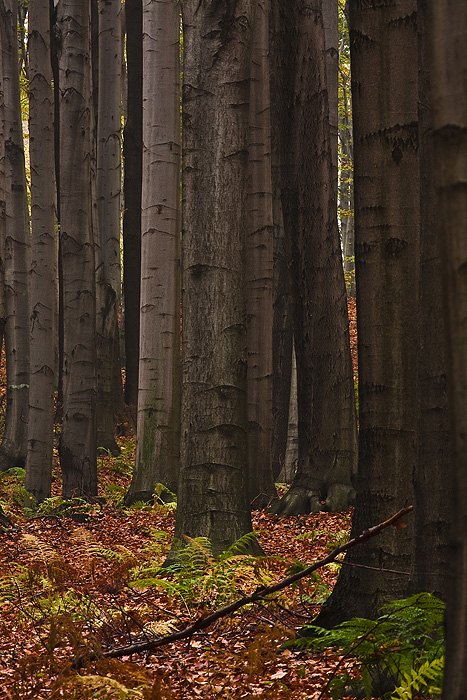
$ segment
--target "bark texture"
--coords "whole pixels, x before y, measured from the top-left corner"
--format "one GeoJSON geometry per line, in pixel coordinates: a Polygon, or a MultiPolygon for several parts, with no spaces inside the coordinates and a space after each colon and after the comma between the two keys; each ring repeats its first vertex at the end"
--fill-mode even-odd
{"type": "Polygon", "coordinates": [[[29,224],[21,114],[18,63],[17,24],[17,0],[8,0],[3,3],[1,21],[4,97],[6,223],[5,232],[5,308],[6,312],[5,343],[7,379],[5,430],[0,448],[0,471],[15,466],[24,466],[27,453],[27,434],[29,379],[29,325],[28,302],[29,239],[29,224]]]}
{"type": "Polygon", "coordinates": [[[279,91],[282,97],[275,106],[280,125],[281,193],[286,234],[290,241],[294,310],[294,328],[297,365],[299,452],[297,473],[290,489],[275,510],[282,515],[322,510],[344,510],[354,498],[352,479],[356,465],[356,420],[345,288],[337,223],[335,179],[332,174],[326,82],[324,32],[320,2],[290,2],[275,0],[274,9],[280,70],[279,91]]]}
{"type": "MultiPolygon", "coordinates": [[[[417,44],[416,1],[402,0],[391,4],[356,0],[350,5],[355,171],[355,205],[359,370],[359,462],[356,505],[352,531],[357,533],[382,520],[413,500],[412,478],[418,455],[418,341],[419,200],[417,44]]],[[[409,594],[413,528],[409,519],[407,528],[384,534],[381,539],[349,554],[349,565],[343,568],[335,588],[317,621],[326,626],[356,616],[372,618],[385,600],[409,594]],[[351,564],[375,568],[364,569],[351,564]]]]}
{"type": "Polygon", "coordinates": [[[248,415],[248,460],[250,480],[250,498],[256,508],[268,505],[276,496],[272,470],[271,452],[272,442],[272,333],[273,311],[273,206],[271,172],[270,102],[269,91],[269,1],[260,0],[257,5],[251,64],[249,137],[248,219],[248,229],[246,245],[247,334],[248,359],[247,380],[248,415]]]}
{"type": "Polygon", "coordinates": [[[142,258],[140,344],[137,445],[136,463],[127,501],[151,499],[157,484],[162,484],[171,491],[176,491],[178,481],[180,428],[180,178],[179,11],[178,0],[151,1],[143,2],[143,178],[142,201],[142,258]]]}
{"type": "Polygon", "coordinates": [[[141,251],[141,201],[142,177],[142,0],[126,0],[125,7],[127,38],[126,42],[128,85],[123,146],[124,168],[123,264],[124,316],[125,344],[125,402],[136,407],[138,396],[140,305],[141,251]]]}
{"type": "Polygon", "coordinates": [[[431,591],[443,599],[447,599],[450,566],[449,533],[453,495],[453,480],[447,477],[451,467],[451,453],[446,370],[446,343],[440,253],[438,235],[438,212],[434,182],[431,94],[429,67],[429,45],[427,33],[427,0],[419,0],[417,16],[419,44],[419,117],[420,181],[420,341],[419,375],[420,391],[419,455],[414,475],[414,491],[416,507],[414,512],[415,530],[415,541],[413,565],[414,588],[418,591],[431,591]]]}
{"type": "Polygon", "coordinates": [[[439,241],[441,246],[448,350],[448,390],[453,444],[452,467],[448,478],[452,478],[454,491],[450,547],[451,575],[446,624],[446,661],[443,691],[443,698],[453,700],[464,698],[467,685],[467,637],[466,632],[467,610],[467,440],[467,237],[466,232],[467,210],[467,55],[465,50],[467,38],[467,4],[458,0],[429,1],[429,24],[433,115],[433,127],[439,234],[439,241]]]}
{"type": "Polygon", "coordinates": [[[96,395],[97,391],[95,265],[91,205],[91,119],[90,8],[89,0],[63,0],[58,7],[58,25],[61,35],[60,78],[60,229],[63,291],[64,358],[63,363],[63,419],[59,450],[63,481],[63,497],[78,495],[89,497],[97,494],[96,395]]]}
{"type": "Polygon", "coordinates": [[[246,316],[244,268],[246,217],[246,188],[248,157],[249,82],[253,27],[257,2],[242,0],[236,3],[187,0],[182,3],[184,42],[183,130],[183,246],[182,429],[180,481],[175,535],[204,536],[210,538],[215,553],[222,551],[251,529],[247,479],[246,316]]]}
{"type": "Polygon", "coordinates": [[[32,232],[30,288],[31,300],[30,372],[28,443],[26,470],[26,489],[40,502],[51,495],[52,467],[53,456],[54,392],[56,387],[58,346],[56,325],[58,308],[58,253],[55,202],[54,105],[52,78],[49,0],[37,0],[30,3],[28,19],[29,41],[29,145],[31,172],[31,224],[32,232]]]}
{"type": "Polygon", "coordinates": [[[115,440],[115,415],[123,402],[120,366],[118,318],[121,296],[120,231],[121,197],[121,57],[122,53],[121,38],[121,25],[122,5],[120,0],[101,0],[98,4],[98,36],[97,147],[96,193],[97,199],[97,221],[98,231],[96,253],[97,277],[97,350],[98,388],[97,436],[98,446],[115,454],[120,452],[115,440]]]}

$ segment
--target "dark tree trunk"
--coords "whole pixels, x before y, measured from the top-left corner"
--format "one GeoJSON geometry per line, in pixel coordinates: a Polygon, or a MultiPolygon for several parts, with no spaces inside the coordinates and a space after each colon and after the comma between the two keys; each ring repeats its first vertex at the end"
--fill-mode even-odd
{"type": "Polygon", "coordinates": [[[125,17],[127,33],[127,77],[128,89],[123,146],[124,168],[123,261],[124,325],[125,335],[125,401],[136,408],[138,397],[138,378],[139,356],[141,249],[141,203],[142,181],[142,0],[125,0],[125,17]]]}
{"type": "MultiPolygon", "coordinates": [[[[401,507],[413,502],[412,478],[418,455],[418,341],[419,199],[417,49],[416,0],[406,0],[389,4],[365,0],[354,0],[350,5],[350,38],[351,42],[355,172],[355,205],[359,370],[359,462],[356,505],[352,533],[358,533],[387,518],[401,507]],[[392,81],[390,90],[386,80],[389,75],[392,81]]],[[[373,617],[382,603],[389,598],[405,597],[410,591],[411,556],[413,548],[413,521],[407,520],[407,529],[389,532],[349,553],[333,592],[318,618],[318,623],[329,626],[354,616],[373,617]]]]}
{"type": "Polygon", "coordinates": [[[279,99],[273,106],[273,115],[280,123],[281,193],[286,234],[290,241],[294,310],[294,329],[297,366],[299,447],[298,468],[292,487],[274,510],[281,514],[293,514],[322,510],[343,510],[354,500],[352,478],[356,464],[356,424],[353,379],[350,351],[346,296],[337,221],[336,181],[333,177],[326,82],[324,32],[320,2],[281,2],[274,2],[273,16],[276,23],[276,47],[280,55],[279,99]]]}
{"type": "Polygon", "coordinates": [[[431,78],[433,113],[434,156],[438,219],[438,230],[442,264],[447,342],[448,390],[453,448],[451,468],[446,477],[452,479],[454,496],[451,509],[450,558],[450,578],[446,622],[446,659],[442,697],[446,700],[462,700],[466,697],[467,677],[467,470],[467,273],[467,240],[466,231],[467,209],[467,5],[463,0],[429,0],[429,54],[431,58],[431,78]]]}

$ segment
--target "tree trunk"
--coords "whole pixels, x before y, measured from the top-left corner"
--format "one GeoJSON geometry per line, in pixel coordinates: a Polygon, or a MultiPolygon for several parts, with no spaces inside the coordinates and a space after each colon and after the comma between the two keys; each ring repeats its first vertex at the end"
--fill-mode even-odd
{"type": "Polygon", "coordinates": [[[269,1],[258,0],[251,65],[249,147],[248,228],[246,248],[247,327],[248,368],[247,373],[248,425],[248,459],[251,502],[255,508],[265,507],[277,497],[272,472],[272,333],[273,311],[273,209],[271,171],[270,105],[269,86],[269,1]]]}
{"type": "Polygon", "coordinates": [[[179,5],[177,0],[144,0],[143,5],[143,148],[141,312],[137,445],[136,463],[131,486],[126,498],[127,502],[151,499],[157,483],[162,484],[171,491],[177,490],[180,441],[180,392],[179,377],[180,355],[180,124],[179,57],[179,5]]]}
{"type": "Polygon", "coordinates": [[[26,488],[39,503],[51,495],[53,451],[54,397],[56,382],[57,330],[56,326],[58,297],[57,279],[58,271],[55,199],[54,106],[51,57],[49,0],[36,0],[30,3],[28,19],[29,43],[29,134],[31,177],[31,216],[32,238],[31,283],[31,315],[28,450],[26,468],[26,488]]]}
{"type": "Polygon", "coordinates": [[[450,572],[451,577],[446,620],[446,661],[444,677],[443,696],[446,700],[462,700],[467,686],[467,637],[465,633],[467,618],[467,469],[467,409],[467,239],[466,232],[467,210],[467,56],[465,48],[467,36],[467,4],[461,0],[430,0],[429,5],[429,34],[430,44],[434,150],[439,236],[442,263],[448,355],[448,390],[453,448],[451,471],[445,477],[452,479],[454,499],[451,511],[450,572]]]}
{"type": "MultiPolygon", "coordinates": [[[[418,456],[417,433],[418,429],[419,203],[417,48],[416,0],[405,0],[389,4],[356,0],[350,6],[355,168],[355,205],[359,371],[359,462],[356,505],[352,530],[354,534],[384,520],[401,507],[413,502],[413,475],[418,456]]],[[[394,530],[349,553],[333,592],[318,617],[318,623],[327,626],[355,616],[372,618],[385,600],[409,595],[414,522],[408,521],[406,530],[394,530]]]]}
{"type": "Polygon", "coordinates": [[[182,421],[181,464],[175,537],[209,537],[215,554],[226,549],[241,536],[251,531],[247,475],[246,323],[245,277],[244,273],[248,152],[249,80],[256,1],[201,3],[197,0],[185,0],[182,5],[184,39],[183,136],[183,193],[184,197],[182,291],[183,324],[182,421]]]}
{"type": "MultiPolygon", "coordinates": [[[[4,330],[7,316],[5,297],[5,268],[4,264],[5,252],[6,226],[6,203],[5,174],[5,139],[4,104],[3,65],[3,48],[4,36],[2,31],[0,31],[0,356],[3,351],[4,330]]],[[[2,26],[6,21],[6,15],[2,6],[0,18],[2,26]]]]}
{"type": "Polygon", "coordinates": [[[271,118],[271,154],[273,201],[273,220],[274,224],[273,239],[273,375],[272,411],[273,415],[272,450],[272,466],[274,479],[277,480],[284,469],[286,454],[289,419],[289,407],[291,399],[291,386],[293,342],[293,313],[290,271],[290,241],[286,239],[281,200],[280,131],[277,113],[283,94],[282,61],[280,51],[280,24],[278,14],[279,9],[274,1],[271,7],[269,28],[270,40],[270,86],[271,118]]]}
{"type": "Polygon", "coordinates": [[[61,34],[60,81],[60,179],[61,249],[63,284],[64,344],[63,391],[63,421],[60,442],[60,459],[62,470],[64,497],[79,495],[87,497],[97,495],[96,424],[96,323],[95,266],[91,206],[91,121],[90,6],[89,0],[62,0],[58,8],[58,24],[61,34]]]}
{"type": "Polygon", "coordinates": [[[98,446],[115,454],[120,453],[115,438],[115,416],[122,393],[121,381],[114,387],[114,382],[120,371],[119,353],[115,353],[119,338],[118,319],[121,296],[120,232],[121,194],[121,143],[120,139],[121,123],[121,21],[122,7],[121,0],[100,0],[98,18],[98,57],[97,164],[96,189],[97,193],[98,228],[102,268],[97,270],[97,354],[98,358],[97,435],[98,446]]]}
{"type": "Polygon", "coordinates": [[[22,129],[18,64],[17,23],[17,0],[8,0],[5,4],[0,28],[2,35],[4,102],[5,138],[5,184],[6,198],[5,277],[5,306],[6,310],[5,341],[7,381],[7,396],[5,428],[0,449],[0,471],[15,466],[24,466],[27,453],[27,434],[29,379],[29,321],[28,306],[29,290],[28,286],[29,256],[29,227],[23,138],[22,129]]]}
{"type": "Polygon", "coordinates": [[[417,591],[431,591],[443,599],[447,599],[449,575],[449,527],[453,498],[453,481],[448,477],[451,463],[450,439],[446,374],[446,338],[444,330],[444,315],[436,200],[434,184],[431,95],[429,71],[429,51],[426,22],[427,0],[419,0],[417,16],[419,48],[419,129],[421,206],[420,211],[420,255],[421,259],[420,276],[420,359],[419,363],[420,399],[419,456],[414,475],[414,484],[416,508],[414,512],[415,538],[413,565],[414,586],[417,591]]]}
{"type": "Polygon", "coordinates": [[[328,98],[329,120],[329,133],[331,153],[332,173],[332,177],[335,182],[335,190],[337,194],[338,168],[338,72],[339,68],[338,31],[338,0],[322,0],[322,10],[325,45],[326,59],[325,63],[328,98]]]}
{"type": "Polygon", "coordinates": [[[326,84],[324,32],[319,1],[291,3],[279,0],[277,14],[280,24],[279,46],[282,68],[281,84],[284,95],[282,102],[276,107],[281,126],[282,200],[286,231],[291,241],[291,261],[293,282],[295,343],[298,379],[299,445],[298,470],[291,488],[274,510],[281,514],[294,514],[322,510],[343,510],[352,502],[354,494],[352,483],[356,460],[356,424],[353,379],[350,350],[346,296],[337,221],[337,194],[332,169],[326,84]]]}
{"type": "Polygon", "coordinates": [[[138,397],[140,311],[141,245],[141,201],[142,179],[142,47],[143,43],[142,16],[142,0],[125,0],[125,8],[127,35],[126,48],[127,60],[128,86],[126,114],[123,145],[124,169],[123,259],[124,320],[125,340],[125,400],[127,404],[137,407],[138,397]]]}

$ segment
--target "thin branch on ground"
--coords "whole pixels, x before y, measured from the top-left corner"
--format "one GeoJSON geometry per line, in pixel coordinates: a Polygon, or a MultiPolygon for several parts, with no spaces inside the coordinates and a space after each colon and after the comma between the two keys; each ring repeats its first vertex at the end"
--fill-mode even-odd
{"type": "MultiPolygon", "coordinates": [[[[147,652],[193,636],[196,633],[207,628],[215,622],[235,612],[246,605],[264,601],[274,594],[308,576],[316,570],[333,562],[339,555],[356,546],[364,543],[376,536],[389,526],[400,526],[401,519],[413,510],[413,505],[404,508],[387,520],[370,528],[351,540],[335,549],[327,556],[304,569],[282,579],[275,584],[258,588],[251,594],[243,597],[219,609],[208,615],[200,617],[192,624],[183,629],[160,638],[148,641],[135,643],[125,646],[112,648],[102,652],[100,656],[104,658],[117,658],[147,652]]],[[[98,659],[99,655],[95,653],[87,653],[75,659],[70,667],[77,669],[81,668],[84,664],[98,659]]]]}

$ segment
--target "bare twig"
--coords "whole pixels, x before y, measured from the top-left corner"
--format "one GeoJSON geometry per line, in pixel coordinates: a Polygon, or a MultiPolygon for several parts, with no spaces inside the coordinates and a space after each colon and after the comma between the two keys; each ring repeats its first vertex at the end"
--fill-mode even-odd
{"type": "MultiPolygon", "coordinates": [[[[262,601],[287,587],[308,576],[316,570],[332,562],[342,553],[375,537],[388,527],[394,525],[414,509],[412,505],[404,508],[387,520],[365,531],[351,540],[335,549],[327,556],[304,569],[286,577],[271,586],[263,586],[258,588],[251,594],[243,597],[205,616],[200,617],[192,624],[180,630],[160,638],[148,641],[135,643],[125,646],[112,648],[101,653],[103,658],[114,658],[147,652],[183,639],[190,638],[196,633],[207,628],[215,622],[235,612],[246,605],[262,601]]],[[[82,655],[72,663],[72,668],[79,669],[86,663],[98,659],[98,654],[92,653],[82,655]]]]}

